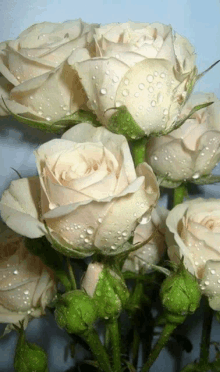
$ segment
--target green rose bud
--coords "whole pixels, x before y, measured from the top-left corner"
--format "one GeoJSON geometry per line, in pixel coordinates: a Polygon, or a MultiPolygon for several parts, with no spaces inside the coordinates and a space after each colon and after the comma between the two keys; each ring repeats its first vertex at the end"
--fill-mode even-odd
{"type": "Polygon", "coordinates": [[[165,307],[167,321],[173,323],[182,323],[185,319],[188,314],[195,312],[199,305],[201,297],[201,292],[197,280],[183,265],[183,263],[181,263],[177,271],[166,278],[162,284],[161,289],[160,295],[164,309],[165,307]]]}
{"type": "Polygon", "coordinates": [[[90,263],[88,267],[82,283],[82,286],[89,296],[92,297],[96,304],[99,317],[107,319],[111,317],[117,316],[126,304],[129,297],[129,293],[123,278],[116,273],[107,266],[106,267],[100,263],[90,263]]]}
{"type": "Polygon", "coordinates": [[[84,291],[76,290],[64,294],[56,304],[55,317],[57,322],[60,327],[66,329],[68,333],[72,333],[79,334],[84,332],[91,328],[94,323],[98,317],[95,303],[84,291]]]}
{"type": "Polygon", "coordinates": [[[19,330],[20,334],[16,348],[16,352],[14,362],[14,367],[16,372],[48,372],[47,361],[47,355],[45,351],[39,346],[35,344],[26,341],[24,333],[23,327],[19,330]]]}

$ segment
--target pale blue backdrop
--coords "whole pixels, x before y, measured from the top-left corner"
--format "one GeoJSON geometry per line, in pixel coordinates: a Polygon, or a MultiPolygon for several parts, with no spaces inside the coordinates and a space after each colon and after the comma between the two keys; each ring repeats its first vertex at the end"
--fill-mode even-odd
{"type": "MultiPolygon", "coordinates": [[[[197,55],[197,65],[200,72],[204,70],[220,58],[220,2],[216,0],[205,1],[201,0],[151,0],[86,0],[76,1],[72,0],[66,1],[56,0],[52,1],[38,0],[0,0],[0,42],[17,37],[20,32],[34,23],[46,21],[57,22],[62,22],[66,20],[80,18],[87,22],[96,23],[125,22],[131,20],[151,23],[156,21],[166,24],[171,24],[178,33],[187,37],[195,47],[197,55]]],[[[25,177],[33,174],[36,170],[32,152],[34,148],[53,137],[37,130],[28,128],[10,119],[1,120],[0,134],[0,195],[12,180],[18,177],[10,167],[16,168],[25,177]]],[[[41,321],[35,320],[28,326],[27,333],[30,341],[36,341],[47,349],[50,362],[50,372],[64,372],[74,364],[70,356],[64,349],[70,340],[63,331],[54,326],[53,319],[48,316],[41,321]]],[[[199,320],[200,317],[198,313],[187,326],[189,334],[195,343],[194,352],[190,355],[186,353],[178,354],[179,359],[176,363],[167,351],[162,352],[159,358],[153,367],[151,372],[178,372],[183,365],[195,359],[198,355],[201,328],[199,320]]],[[[16,340],[16,336],[12,333],[3,340],[0,340],[0,372],[13,372],[13,356],[16,340]]],[[[220,100],[220,63],[202,79],[197,86],[196,91],[214,92],[220,100]]],[[[220,197],[220,185],[214,185],[198,189],[203,197],[220,197]]],[[[220,326],[216,323],[214,327],[213,339],[220,341],[220,326]]],[[[220,166],[215,169],[215,174],[220,174],[220,166]]]]}

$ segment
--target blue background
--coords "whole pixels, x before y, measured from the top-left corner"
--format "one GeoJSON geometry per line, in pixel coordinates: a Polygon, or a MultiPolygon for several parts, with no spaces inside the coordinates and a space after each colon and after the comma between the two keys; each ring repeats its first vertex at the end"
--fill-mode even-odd
{"type": "MultiPolygon", "coordinates": [[[[200,73],[220,58],[220,2],[216,0],[195,0],[187,1],[169,0],[165,1],[157,0],[111,0],[90,0],[76,1],[72,0],[66,1],[57,0],[53,1],[37,0],[2,0],[0,4],[0,42],[17,37],[19,33],[34,23],[46,21],[61,22],[71,19],[82,18],[85,22],[98,23],[125,22],[128,20],[152,23],[156,21],[166,24],[171,24],[175,31],[188,38],[195,47],[197,55],[197,65],[200,73]]],[[[23,177],[33,175],[36,171],[33,149],[52,138],[52,136],[41,132],[35,129],[28,128],[14,121],[10,118],[3,118],[0,123],[0,195],[13,179],[17,179],[17,175],[10,167],[17,169],[23,177]]],[[[64,332],[56,327],[52,317],[48,315],[42,320],[34,320],[28,325],[27,333],[29,341],[35,341],[46,348],[49,356],[50,364],[50,372],[64,372],[74,364],[69,352],[65,352],[65,348],[71,340],[64,332]]],[[[151,370],[153,372],[173,371],[178,372],[182,366],[198,357],[201,328],[201,313],[199,312],[191,318],[185,327],[195,345],[193,354],[177,353],[178,361],[175,361],[170,353],[163,351],[151,370]]],[[[13,372],[13,354],[16,341],[16,336],[13,332],[0,342],[0,372],[13,372]]],[[[204,77],[197,85],[195,91],[214,92],[220,100],[220,63],[204,77]]],[[[201,197],[220,197],[220,184],[198,188],[201,197]]],[[[220,341],[220,326],[216,322],[213,328],[213,339],[220,341]]],[[[215,168],[215,174],[220,174],[220,165],[215,168]]],[[[78,349],[78,357],[82,354],[78,349]]]]}

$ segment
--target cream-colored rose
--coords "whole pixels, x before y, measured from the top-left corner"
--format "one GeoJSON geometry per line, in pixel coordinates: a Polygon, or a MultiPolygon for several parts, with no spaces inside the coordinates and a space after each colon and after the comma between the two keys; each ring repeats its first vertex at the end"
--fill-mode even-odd
{"type": "Polygon", "coordinates": [[[167,234],[168,254],[171,260],[179,263],[179,260],[183,255],[185,267],[194,275],[198,278],[201,284],[201,288],[203,293],[208,296],[210,305],[215,310],[220,310],[220,199],[206,199],[198,198],[178,205],[170,211],[166,221],[168,230],[167,234]]]}
{"type": "MultiPolygon", "coordinates": [[[[17,39],[0,43],[0,73],[3,75],[0,78],[0,96],[3,96],[7,105],[11,111],[36,120],[51,121],[55,121],[78,110],[86,101],[86,96],[83,90],[76,72],[70,67],[66,61],[69,56],[76,50],[89,46],[92,40],[92,32],[94,27],[98,27],[98,25],[90,25],[78,20],[61,23],[55,23],[45,22],[33,25],[19,35],[17,39]]],[[[0,115],[8,115],[8,112],[4,105],[2,100],[0,100],[0,115]]],[[[75,61],[80,61],[82,57],[78,56],[75,61]]]]}
{"type": "Polygon", "coordinates": [[[159,196],[159,190],[155,175],[146,163],[139,164],[135,170],[128,143],[124,136],[113,134],[103,127],[95,128],[91,124],[82,123],[67,131],[61,138],[50,141],[41,146],[35,153],[39,176],[28,179],[22,179],[12,182],[10,188],[3,193],[1,204],[1,212],[3,220],[13,229],[20,234],[33,238],[41,236],[47,232],[42,221],[44,220],[50,230],[51,237],[57,242],[62,252],[67,255],[82,257],[88,256],[96,252],[107,254],[116,254],[122,250],[121,246],[129,239],[137,224],[138,219],[146,212],[150,213],[159,196]]]}
{"type": "Polygon", "coordinates": [[[30,254],[24,244],[23,238],[7,228],[2,232],[3,223],[1,226],[0,245],[0,323],[17,323],[24,319],[26,324],[29,317],[40,317],[44,312],[46,306],[53,298],[56,293],[56,284],[51,270],[47,268],[37,256],[30,254]]]}
{"type": "MultiPolygon", "coordinates": [[[[206,102],[214,102],[212,105],[198,111],[178,129],[165,136],[158,138],[154,138],[149,141],[147,145],[147,161],[151,166],[157,175],[163,177],[167,176],[167,180],[174,181],[174,188],[184,180],[196,179],[201,176],[208,175],[220,160],[220,102],[214,94],[210,93],[198,93],[192,95],[183,109],[181,116],[188,115],[192,108],[206,102]]],[[[162,183],[166,186],[166,180],[162,183]]]]}
{"type": "Polygon", "coordinates": [[[168,212],[165,208],[157,206],[152,212],[150,221],[149,217],[144,215],[136,228],[134,232],[133,244],[140,243],[150,238],[151,235],[157,230],[155,236],[145,245],[134,252],[130,253],[123,266],[123,271],[130,271],[134,272],[147,271],[151,270],[151,264],[157,264],[160,260],[164,253],[166,248],[165,239],[165,223],[168,212]]]}
{"type": "Polygon", "coordinates": [[[173,35],[172,27],[157,23],[140,23],[128,22],[120,24],[108,24],[95,29],[94,38],[96,42],[96,49],[90,54],[90,58],[86,58],[80,62],[72,62],[70,57],[68,61],[78,73],[89,100],[90,107],[96,114],[101,123],[111,129],[111,124],[109,120],[113,114],[117,112],[116,107],[125,105],[135,121],[140,132],[147,135],[169,129],[175,121],[186,95],[187,86],[195,67],[195,57],[194,50],[188,40],[177,34],[173,35]]]}

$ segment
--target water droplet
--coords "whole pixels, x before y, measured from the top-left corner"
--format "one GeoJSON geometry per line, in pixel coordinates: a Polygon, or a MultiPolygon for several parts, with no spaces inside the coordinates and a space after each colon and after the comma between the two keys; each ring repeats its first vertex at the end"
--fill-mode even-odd
{"type": "Polygon", "coordinates": [[[158,89],[162,88],[162,83],[160,82],[157,83],[157,88],[160,88],[158,89]]]}
{"type": "Polygon", "coordinates": [[[43,113],[40,109],[40,111],[38,111],[38,115],[41,116],[43,115],[43,113]]]}
{"type": "Polygon", "coordinates": [[[110,74],[109,70],[106,70],[105,74],[108,75],[110,74]]]}
{"type": "Polygon", "coordinates": [[[166,74],[165,76],[165,73],[161,73],[160,76],[161,78],[165,78],[166,74]]]}
{"type": "Polygon", "coordinates": [[[101,223],[102,222],[102,218],[98,218],[98,222],[101,223]]]}
{"type": "Polygon", "coordinates": [[[217,282],[220,284],[220,280],[219,278],[217,282]]]}
{"type": "Polygon", "coordinates": [[[33,100],[35,98],[32,96],[30,96],[30,99],[33,100]]]}
{"type": "Polygon", "coordinates": [[[198,172],[196,173],[191,177],[194,179],[198,179],[200,176],[200,174],[198,172]]]}
{"type": "Polygon", "coordinates": [[[27,291],[24,291],[24,294],[28,295],[29,294],[29,290],[25,290],[27,291]]]}
{"type": "Polygon", "coordinates": [[[138,85],[138,88],[141,90],[143,90],[145,87],[146,86],[142,83],[138,85]]]}
{"type": "Polygon", "coordinates": [[[153,76],[152,75],[148,75],[147,77],[147,81],[151,83],[152,81],[153,83],[153,76]]]}
{"type": "Polygon", "coordinates": [[[16,275],[18,274],[18,270],[14,270],[13,274],[16,275]]]}
{"type": "Polygon", "coordinates": [[[123,233],[122,231],[122,236],[125,236],[123,237],[127,236],[127,232],[125,230],[123,233]]]}
{"type": "Polygon", "coordinates": [[[124,91],[123,89],[122,95],[125,97],[129,95],[129,92],[126,88],[124,91]]]}
{"type": "Polygon", "coordinates": [[[156,70],[154,73],[154,76],[158,76],[158,72],[156,70]]]}
{"type": "Polygon", "coordinates": [[[104,95],[107,93],[107,90],[104,88],[103,87],[100,91],[101,94],[104,95]]]}
{"type": "Polygon", "coordinates": [[[96,64],[95,69],[98,70],[98,66],[96,64]]]}
{"type": "Polygon", "coordinates": [[[217,272],[214,270],[215,269],[211,270],[211,274],[213,275],[217,272]]]}
{"type": "Polygon", "coordinates": [[[112,250],[116,250],[114,249],[118,248],[114,245],[112,245],[111,248],[112,250]]]}
{"type": "Polygon", "coordinates": [[[209,281],[205,281],[204,283],[205,285],[209,285],[209,281]]]}
{"type": "Polygon", "coordinates": [[[84,235],[82,234],[81,233],[80,238],[84,238],[84,235]]]}
{"type": "Polygon", "coordinates": [[[49,117],[46,117],[47,122],[48,121],[51,121],[51,117],[47,116],[49,117]]]}
{"type": "Polygon", "coordinates": [[[114,83],[118,82],[119,78],[116,76],[114,76],[112,80],[114,83]]]}
{"type": "Polygon", "coordinates": [[[164,115],[168,115],[168,110],[166,109],[164,109],[163,112],[164,115]]]}
{"type": "Polygon", "coordinates": [[[118,53],[117,55],[116,53],[115,58],[119,59],[120,57],[118,53]]]}
{"type": "Polygon", "coordinates": [[[144,109],[143,108],[143,106],[141,105],[137,108],[140,110],[144,109]]]}
{"type": "Polygon", "coordinates": [[[124,84],[127,85],[129,84],[129,79],[125,79],[124,84]]]}
{"type": "Polygon", "coordinates": [[[137,91],[134,95],[136,98],[139,97],[139,93],[137,91]]]}
{"type": "Polygon", "coordinates": [[[149,87],[148,90],[150,93],[153,93],[154,89],[153,87],[149,87]]]}
{"type": "Polygon", "coordinates": [[[151,106],[154,107],[155,107],[156,103],[156,101],[154,100],[152,101],[151,102],[151,106]]]}
{"type": "Polygon", "coordinates": [[[158,159],[158,157],[157,156],[153,156],[153,158],[156,162],[158,159]]]}
{"type": "Polygon", "coordinates": [[[96,78],[96,76],[93,75],[92,78],[94,81],[96,78]]]}
{"type": "Polygon", "coordinates": [[[84,241],[85,243],[89,243],[89,239],[87,238],[85,238],[84,241]]]}
{"type": "Polygon", "coordinates": [[[94,230],[92,227],[90,227],[86,230],[89,235],[93,234],[94,230]]]}
{"type": "Polygon", "coordinates": [[[157,96],[157,101],[159,104],[162,103],[163,99],[163,96],[160,92],[157,96]]]}

